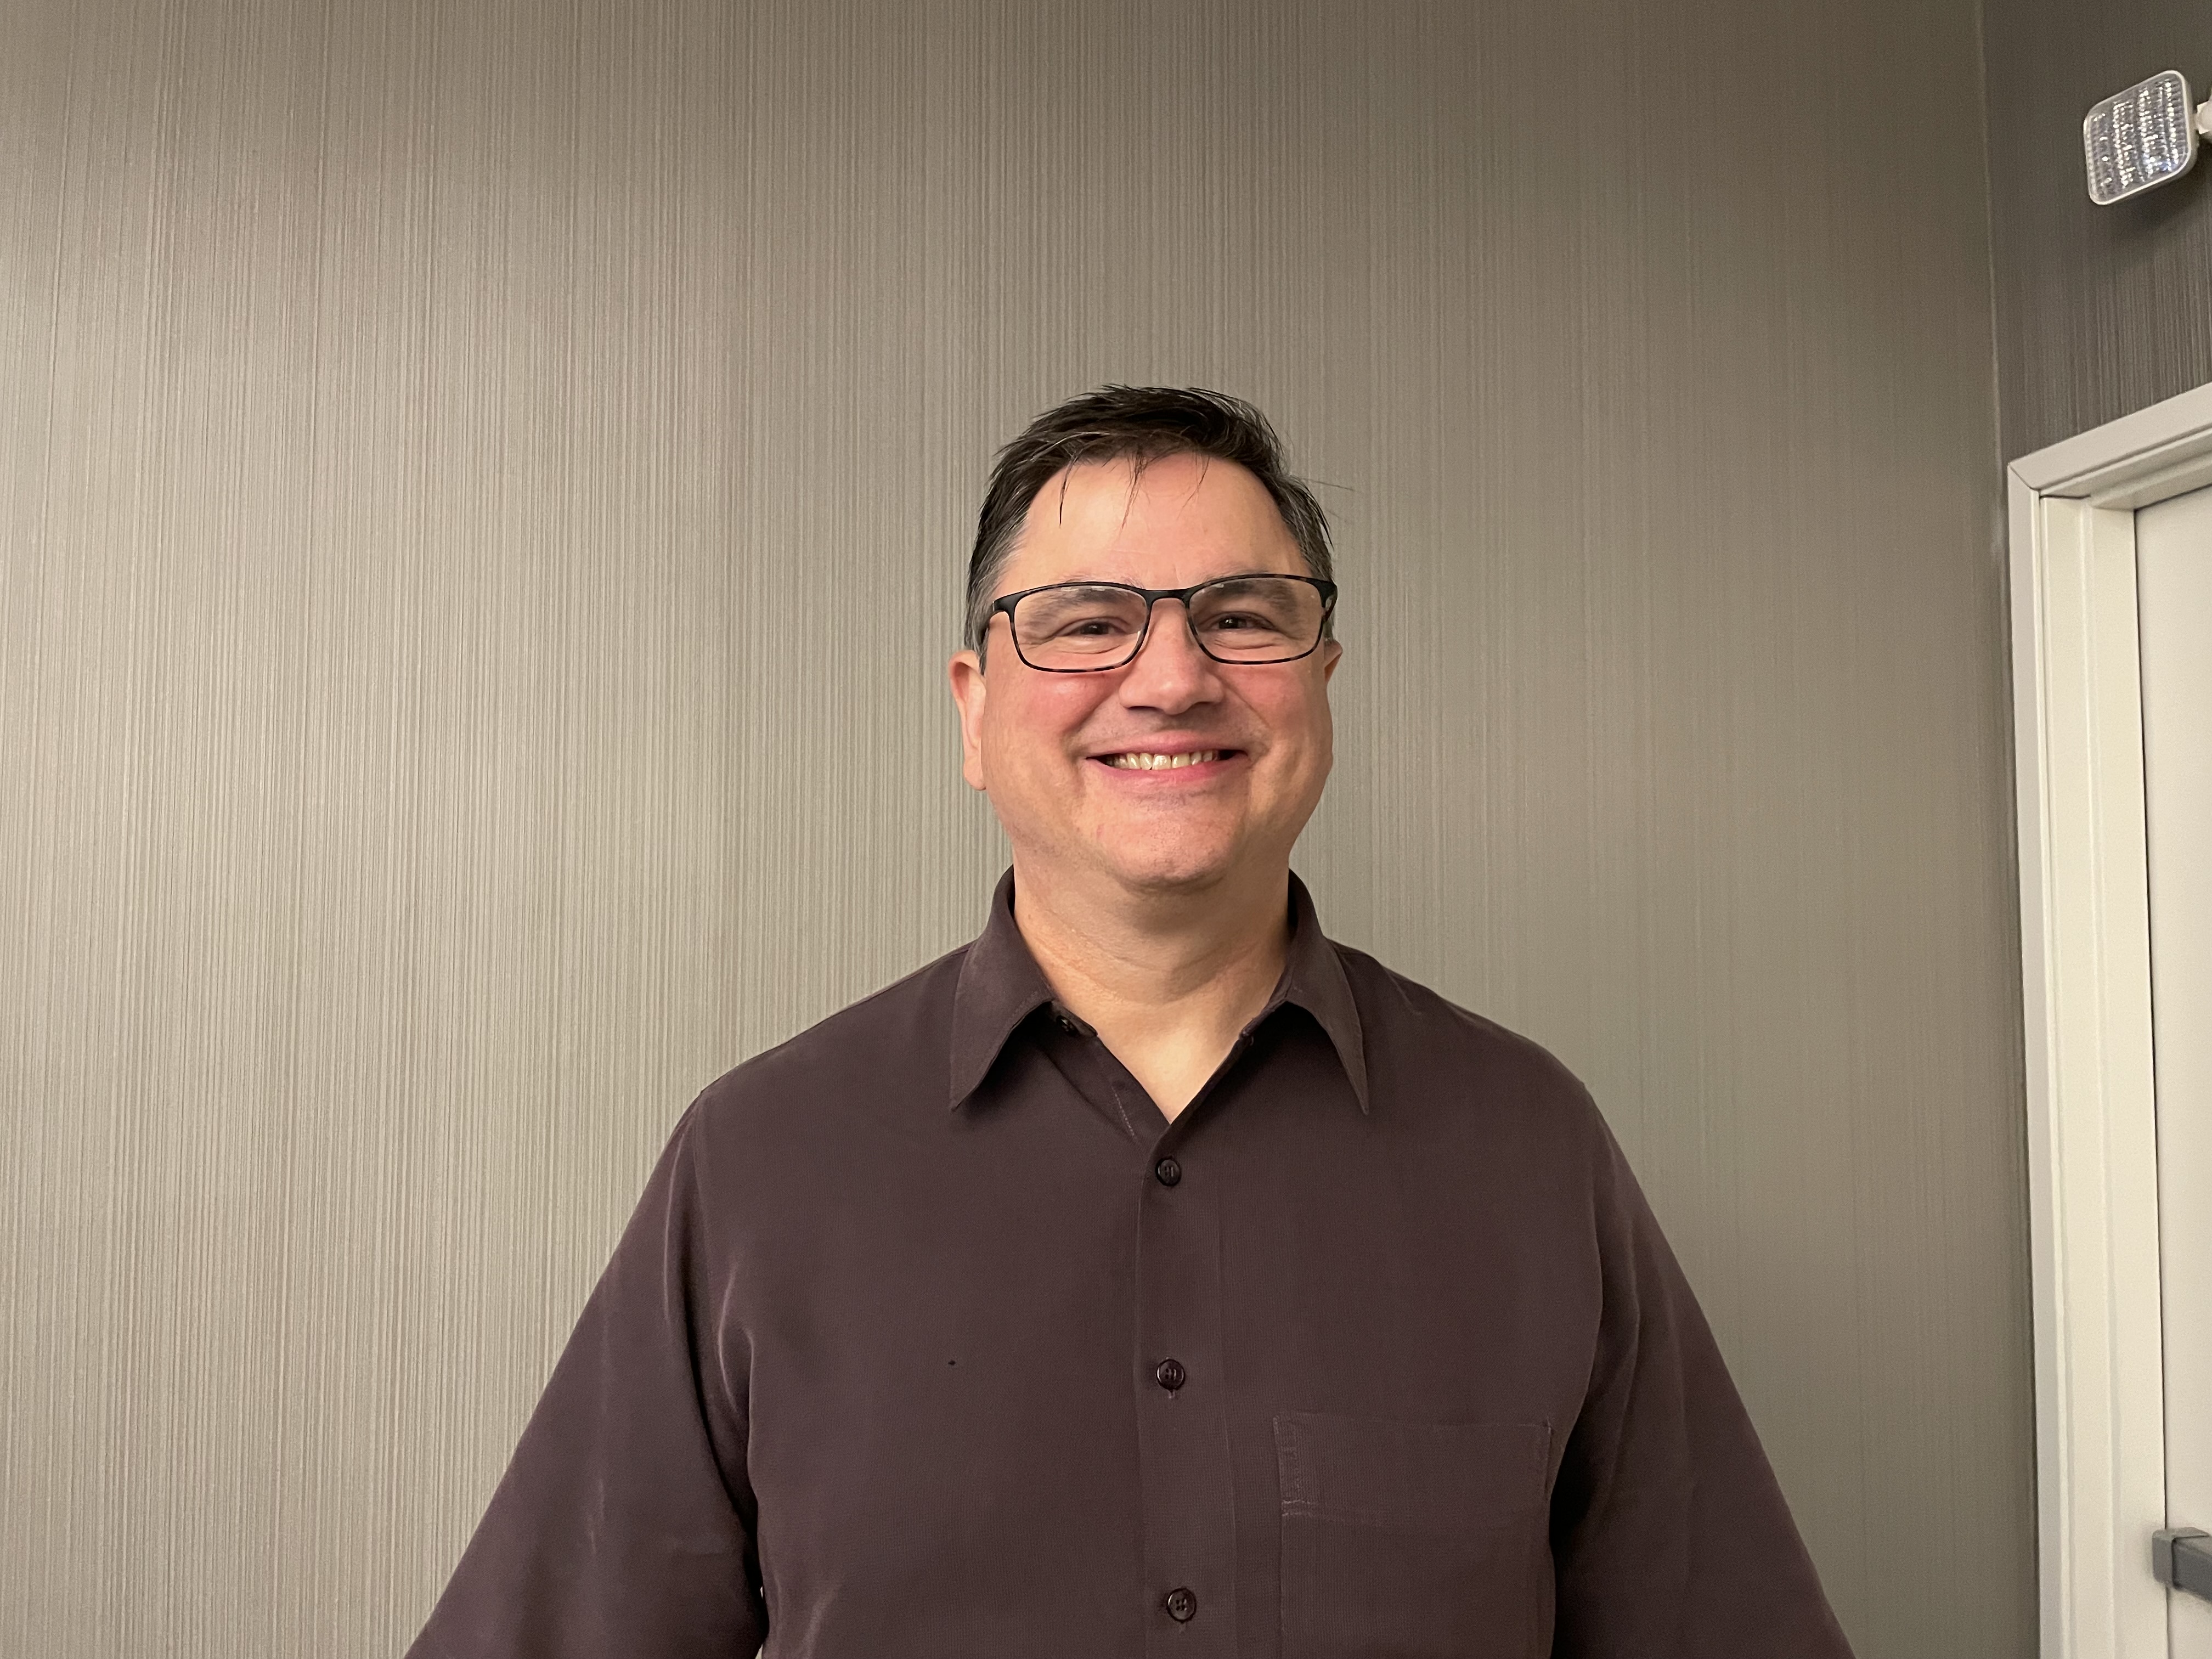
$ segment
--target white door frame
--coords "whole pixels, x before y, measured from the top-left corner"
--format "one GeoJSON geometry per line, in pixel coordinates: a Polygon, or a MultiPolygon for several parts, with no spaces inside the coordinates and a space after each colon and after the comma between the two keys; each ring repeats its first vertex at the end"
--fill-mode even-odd
{"type": "Polygon", "coordinates": [[[2166,1522],[2156,1137],[2134,509],[2212,483],[2212,386],[2202,387],[2013,462],[2008,477],[2014,720],[2033,1264],[2042,1659],[2161,1659],[2167,1650],[2166,1590],[2149,1573],[2149,1534],[2166,1522]]]}

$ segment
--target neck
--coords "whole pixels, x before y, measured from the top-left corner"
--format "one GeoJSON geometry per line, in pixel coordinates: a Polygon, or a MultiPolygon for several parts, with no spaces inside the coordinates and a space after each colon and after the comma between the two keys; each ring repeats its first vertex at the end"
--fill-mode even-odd
{"type": "Polygon", "coordinates": [[[1097,1030],[1171,1120],[1211,1076],[1243,1026],[1263,1008],[1282,972],[1288,950],[1287,864],[1236,872],[1203,889],[1164,893],[1133,893],[1115,884],[1103,890],[1063,879],[1015,856],[1014,921],[1059,1000],[1097,1030]]]}

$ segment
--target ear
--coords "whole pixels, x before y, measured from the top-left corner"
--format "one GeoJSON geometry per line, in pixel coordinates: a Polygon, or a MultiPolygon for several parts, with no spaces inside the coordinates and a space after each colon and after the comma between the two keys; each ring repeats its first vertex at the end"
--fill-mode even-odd
{"type": "Polygon", "coordinates": [[[1342,644],[1334,639],[1324,641],[1322,647],[1322,672],[1325,685],[1333,676],[1343,653],[1342,644]]]}
{"type": "Polygon", "coordinates": [[[963,775],[969,786],[976,790],[988,792],[981,733],[987,689],[983,666],[975,651],[962,650],[950,659],[948,673],[951,693],[958,710],[963,741],[963,775]]]}

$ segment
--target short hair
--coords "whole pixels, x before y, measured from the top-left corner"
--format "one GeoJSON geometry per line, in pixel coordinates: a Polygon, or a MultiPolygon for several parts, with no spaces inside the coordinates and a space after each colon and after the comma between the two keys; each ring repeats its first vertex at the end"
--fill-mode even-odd
{"type": "Polygon", "coordinates": [[[1138,475],[1152,462],[1187,453],[1231,462],[1249,471],[1269,494],[1312,576],[1332,579],[1332,551],[1328,519],[1309,485],[1286,471],[1279,439],[1261,411],[1242,399],[1205,389],[1109,385],[1069,399],[1037,416],[996,458],[979,517],[968,570],[965,640],[970,649],[983,649],[994,588],[1011,556],[1028,511],[1045,484],[1068,467],[1085,463],[1133,459],[1138,475]]]}

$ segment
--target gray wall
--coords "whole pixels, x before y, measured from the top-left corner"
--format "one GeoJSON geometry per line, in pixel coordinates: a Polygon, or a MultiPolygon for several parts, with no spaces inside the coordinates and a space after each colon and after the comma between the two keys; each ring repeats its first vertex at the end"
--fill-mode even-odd
{"type": "Polygon", "coordinates": [[[2166,68],[2182,70],[2200,100],[2212,76],[2212,9],[2190,0],[1984,0],[1990,179],[2004,454],[2015,458],[2212,380],[2212,207],[2205,179],[2194,177],[2110,209],[2094,206],[2083,188],[2081,124],[2091,104],[2166,68]]]}
{"type": "Polygon", "coordinates": [[[1041,6],[789,0],[312,5],[299,0],[13,0],[0,71],[0,1652],[44,1658],[388,1654],[427,1610],[675,1114],[717,1072],[970,934],[1003,854],[984,807],[962,787],[941,662],[955,642],[962,536],[991,447],[1044,402],[1109,378],[1203,381],[1254,397],[1279,417],[1344,526],[1340,770],[1300,855],[1333,932],[1556,1048],[1604,1102],[1711,1312],[1847,1625],[1869,1657],[2018,1656],[2033,1639],[2029,1362],[1984,188],[1974,8],[1952,3],[1041,6]]]}

